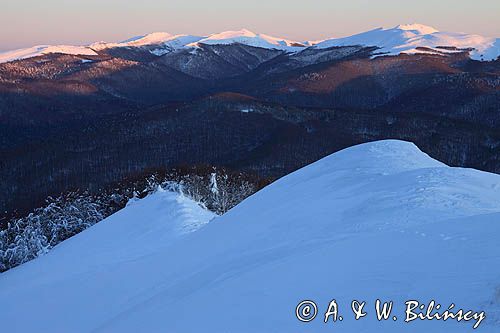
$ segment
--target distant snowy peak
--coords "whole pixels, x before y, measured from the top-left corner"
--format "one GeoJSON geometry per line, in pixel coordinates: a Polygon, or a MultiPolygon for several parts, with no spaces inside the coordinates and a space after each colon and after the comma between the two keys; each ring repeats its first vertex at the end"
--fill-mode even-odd
{"type": "Polygon", "coordinates": [[[186,47],[186,45],[197,42],[203,38],[199,36],[185,35],[181,34],[177,35],[173,35],[165,32],[156,32],[150,34],[134,37],[119,43],[105,43],[101,42],[92,44],[90,47],[97,50],[101,50],[110,48],[129,47],[156,47],[150,52],[157,55],[162,55],[172,51],[186,47]]]}
{"type": "Polygon", "coordinates": [[[82,46],[58,45],[53,46],[49,45],[40,45],[29,48],[21,49],[0,53],[0,63],[8,62],[18,60],[25,59],[33,57],[40,56],[44,54],[57,53],[69,54],[78,55],[98,55],[95,51],[88,47],[82,46]]]}
{"type": "Polygon", "coordinates": [[[156,32],[145,35],[139,36],[131,38],[121,42],[120,44],[124,45],[135,46],[139,46],[155,44],[163,43],[171,40],[176,38],[178,36],[165,32],[156,32]]]}
{"type": "Polygon", "coordinates": [[[120,43],[120,45],[133,46],[139,46],[160,45],[165,44],[169,45],[173,45],[184,46],[188,44],[202,39],[203,37],[198,36],[186,35],[183,34],[173,35],[163,32],[156,32],[140,37],[136,38],[127,42],[120,43]]]}
{"type": "Polygon", "coordinates": [[[498,58],[500,54],[500,39],[462,33],[441,32],[432,27],[419,24],[410,24],[406,25],[399,25],[393,28],[388,29],[380,28],[347,37],[330,39],[319,43],[314,46],[316,48],[326,48],[338,46],[349,46],[354,45],[375,46],[380,48],[379,53],[391,55],[396,55],[402,53],[410,54],[419,53],[431,53],[456,52],[465,49],[471,49],[471,58],[478,60],[494,60],[498,58]],[[426,48],[430,51],[425,51],[421,48],[426,48]]]}
{"type": "Polygon", "coordinates": [[[172,35],[167,33],[158,32],[149,34],[140,38],[126,43],[122,46],[134,47],[151,46],[156,46],[150,52],[158,56],[160,56],[183,48],[187,46],[188,44],[195,43],[203,38],[199,36],[185,35],[172,35]]]}
{"type": "Polygon", "coordinates": [[[187,47],[190,43],[195,43],[203,38],[203,37],[188,35],[176,35],[170,39],[158,45],[158,47],[150,52],[157,55],[162,55],[168,53],[168,50],[175,51],[187,47]]]}
{"type": "Polygon", "coordinates": [[[199,44],[218,45],[237,44],[242,44],[250,46],[272,49],[276,49],[288,51],[295,51],[305,48],[304,44],[294,41],[262,34],[257,34],[246,29],[242,29],[237,31],[226,31],[221,33],[213,34],[206,38],[200,40],[196,43],[191,44],[190,46],[198,46],[199,44]]]}

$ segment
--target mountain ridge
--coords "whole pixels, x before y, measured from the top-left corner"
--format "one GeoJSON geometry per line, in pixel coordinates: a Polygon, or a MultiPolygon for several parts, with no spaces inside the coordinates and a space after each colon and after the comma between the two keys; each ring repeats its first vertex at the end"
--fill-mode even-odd
{"type": "Polygon", "coordinates": [[[422,53],[430,53],[439,54],[455,52],[471,49],[470,55],[472,59],[479,60],[495,60],[500,54],[500,39],[460,33],[441,32],[432,27],[419,24],[410,24],[406,25],[400,25],[389,29],[379,28],[347,37],[326,40],[313,46],[317,48],[327,48],[337,46],[360,45],[366,45],[379,46],[381,50],[376,50],[382,55],[395,55],[403,53],[407,54],[422,53]]]}
{"type": "MultiPolygon", "coordinates": [[[[306,47],[302,52],[289,53],[283,50],[255,47],[237,43],[220,45],[200,44],[196,47],[179,49],[163,44],[135,47],[113,47],[92,55],[45,54],[38,57],[0,64],[0,139],[5,157],[0,169],[4,182],[0,185],[0,207],[9,217],[13,210],[21,209],[22,213],[40,206],[47,196],[56,196],[75,188],[98,189],[151,168],[178,167],[179,163],[210,164],[254,172],[266,178],[281,176],[319,157],[350,145],[377,139],[394,138],[411,140],[440,160],[455,166],[465,166],[500,173],[500,139],[498,135],[500,95],[499,85],[500,61],[477,61],[469,58],[468,51],[438,54],[430,53],[372,57],[380,49],[360,46],[339,46],[327,48],[306,47]],[[206,97],[228,92],[253,97],[253,102],[201,101],[206,97]],[[176,137],[148,130],[149,126],[169,129],[176,137]],[[153,120],[150,115],[151,108],[155,110],[153,120]],[[243,115],[241,110],[255,110],[243,115]],[[338,126],[339,116],[345,125],[338,126]],[[229,143],[223,136],[233,138],[229,143]]],[[[158,34],[156,40],[173,36],[158,34]]]]}
{"type": "Polygon", "coordinates": [[[98,52],[108,49],[126,47],[157,47],[151,50],[152,54],[159,56],[185,48],[195,48],[202,44],[219,45],[240,43],[245,45],[263,48],[274,49],[292,53],[296,53],[309,48],[328,48],[338,46],[351,46],[362,45],[366,47],[375,46],[381,49],[382,54],[393,55],[404,53],[432,53],[439,54],[467,49],[471,49],[471,55],[472,59],[488,61],[494,60],[500,56],[500,39],[462,33],[451,33],[441,32],[432,27],[421,24],[402,24],[389,29],[379,28],[351,36],[306,42],[300,42],[253,32],[247,29],[232,31],[226,31],[205,36],[181,35],[174,35],[164,32],[156,32],[141,36],[134,37],[118,43],[97,42],[86,46],[55,46],[45,45],[43,49],[35,47],[4,52],[0,53],[0,63],[24,59],[50,53],[59,53],[89,55],[94,55],[98,52]],[[426,51],[422,48],[431,49],[426,51]]]}

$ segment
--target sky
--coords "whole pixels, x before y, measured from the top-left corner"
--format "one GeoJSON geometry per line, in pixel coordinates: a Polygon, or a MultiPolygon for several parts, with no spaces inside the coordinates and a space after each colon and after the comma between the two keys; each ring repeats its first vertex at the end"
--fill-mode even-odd
{"type": "Polygon", "coordinates": [[[178,1],[162,0],[0,0],[0,51],[9,50],[43,44],[72,44],[83,45],[98,41],[114,42],[157,31],[202,35],[244,28],[257,32],[302,41],[345,36],[379,27],[392,27],[399,24],[418,23],[429,25],[443,31],[467,32],[500,38],[500,0],[415,0],[411,1],[397,0],[290,0],[286,1],[268,0],[186,0],[178,1]]]}

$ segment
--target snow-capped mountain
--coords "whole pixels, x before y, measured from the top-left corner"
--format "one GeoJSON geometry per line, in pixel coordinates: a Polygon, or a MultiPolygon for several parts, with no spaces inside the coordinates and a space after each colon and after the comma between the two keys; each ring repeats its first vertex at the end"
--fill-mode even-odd
{"type": "Polygon", "coordinates": [[[404,301],[413,299],[427,302],[434,300],[446,308],[453,302],[456,307],[486,312],[487,319],[480,324],[480,332],[497,332],[500,324],[499,276],[500,176],[470,169],[451,168],[427,156],[411,143],[387,140],[352,147],[336,153],[280,179],[249,198],[224,215],[204,224],[213,216],[188,199],[166,192],[160,192],[130,205],[115,215],[59,245],[47,255],[0,275],[0,319],[3,329],[10,332],[222,332],[300,332],[340,330],[344,332],[471,332],[474,322],[438,321],[422,321],[404,322],[404,301]],[[320,311],[314,322],[302,323],[295,316],[295,307],[303,299],[315,300],[320,311]],[[376,299],[392,300],[397,321],[380,322],[376,320],[373,308],[376,299]],[[323,314],[332,298],[338,302],[343,321],[325,324],[323,314]],[[354,299],[367,301],[368,318],[354,320],[349,304],[354,299]],[[177,226],[187,226],[190,233],[177,233],[177,226]]]}
{"type": "Polygon", "coordinates": [[[181,44],[186,45],[181,41],[186,41],[190,39],[195,40],[201,39],[202,37],[193,36],[189,35],[173,35],[168,33],[162,32],[156,32],[146,35],[132,38],[128,40],[121,43],[121,45],[132,46],[140,46],[160,44],[177,42],[180,46],[181,44]]]}
{"type": "Polygon", "coordinates": [[[308,48],[321,49],[339,46],[374,46],[380,48],[374,53],[390,55],[421,53],[439,54],[464,51],[470,50],[470,54],[473,59],[487,61],[496,59],[500,54],[500,39],[462,33],[441,32],[434,28],[420,24],[407,24],[388,29],[380,28],[347,37],[302,43],[287,39],[252,32],[246,29],[235,31],[227,31],[206,36],[181,35],[173,35],[163,32],[157,32],[146,35],[134,37],[122,42],[116,43],[97,42],[87,46],[41,46],[0,53],[0,63],[32,57],[50,53],[58,53],[82,55],[94,55],[107,49],[118,48],[145,48],[154,55],[161,56],[171,52],[186,48],[196,48],[202,45],[222,45],[241,44],[259,48],[279,50],[291,53],[296,53],[308,48]]]}
{"type": "Polygon", "coordinates": [[[45,54],[56,53],[68,54],[77,55],[98,55],[92,48],[84,46],[58,45],[54,46],[48,45],[40,45],[29,48],[21,49],[0,53],[0,63],[9,62],[11,61],[25,59],[40,56],[45,54]]]}
{"type": "Polygon", "coordinates": [[[410,24],[408,25],[400,25],[390,29],[379,28],[366,32],[347,37],[330,39],[316,44],[314,48],[327,48],[337,46],[349,46],[353,45],[376,46],[381,49],[376,52],[392,55],[396,55],[402,53],[412,54],[413,53],[439,53],[454,52],[466,49],[473,49],[471,52],[471,58],[478,60],[495,60],[500,54],[500,39],[462,33],[441,32],[432,27],[419,24],[410,24]],[[430,50],[419,49],[417,48],[427,48],[430,50]]]}
{"type": "Polygon", "coordinates": [[[156,32],[146,35],[138,36],[119,43],[109,43],[101,42],[90,45],[90,48],[97,50],[104,50],[109,48],[132,47],[147,47],[151,48],[150,52],[156,55],[160,56],[173,51],[184,48],[187,45],[198,41],[204,37],[188,35],[174,35],[163,32],[156,32]]]}
{"type": "Polygon", "coordinates": [[[211,35],[208,37],[200,40],[196,43],[191,44],[191,46],[195,46],[199,44],[219,45],[236,44],[242,44],[256,47],[289,51],[296,51],[304,49],[305,45],[298,42],[262,34],[257,34],[246,29],[244,29],[237,31],[228,31],[211,35]]]}

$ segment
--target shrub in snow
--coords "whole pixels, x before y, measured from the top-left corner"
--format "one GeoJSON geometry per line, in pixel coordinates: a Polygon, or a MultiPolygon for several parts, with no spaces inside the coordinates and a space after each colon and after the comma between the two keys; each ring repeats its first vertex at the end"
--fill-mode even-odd
{"type": "Polygon", "coordinates": [[[116,193],[102,193],[98,195],[71,193],[54,199],[49,198],[45,207],[36,209],[27,216],[11,220],[4,230],[0,230],[0,273],[42,255],[61,242],[75,235],[124,207],[128,200],[134,198],[141,198],[161,188],[182,193],[219,215],[224,213],[258,190],[259,186],[251,182],[243,174],[229,174],[223,170],[209,168],[186,174],[173,172],[162,176],[153,175],[134,183],[115,189],[116,193]]]}
{"type": "Polygon", "coordinates": [[[0,271],[4,271],[35,258],[40,255],[45,253],[51,248],[66,239],[82,231],[106,217],[107,206],[91,196],[85,194],[81,195],[72,193],[55,199],[49,198],[45,207],[36,209],[26,217],[12,220],[4,230],[0,231],[0,271]]]}
{"type": "Polygon", "coordinates": [[[179,189],[186,195],[194,200],[199,202],[210,210],[219,215],[223,214],[243,200],[258,190],[258,186],[244,178],[241,174],[233,175],[229,175],[223,171],[219,172],[215,171],[205,175],[189,175],[181,178],[179,182],[179,189]]]}

